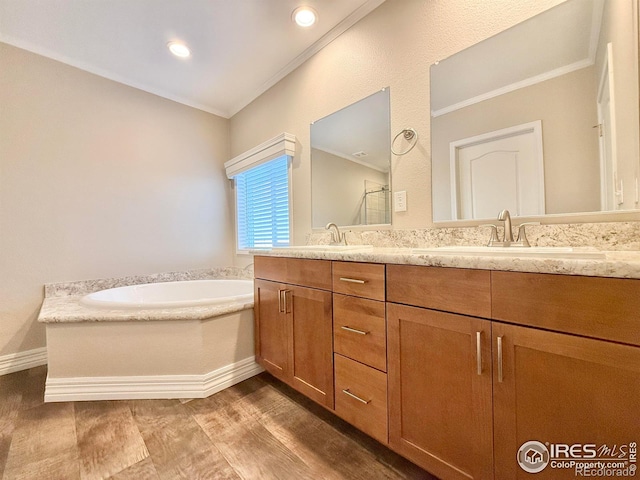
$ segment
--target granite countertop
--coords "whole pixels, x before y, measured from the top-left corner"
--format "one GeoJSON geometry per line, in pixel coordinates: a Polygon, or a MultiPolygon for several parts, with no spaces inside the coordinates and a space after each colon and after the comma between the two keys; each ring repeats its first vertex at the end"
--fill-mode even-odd
{"type": "Polygon", "coordinates": [[[492,270],[589,276],[640,279],[640,251],[604,251],[604,258],[563,258],[529,257],[511,255],[507,256],[495,256],[448,254],[432,254],[414,253],[412,248],[374,248],[344,251],[313,250],[308,246],[299,250],[287,248],[251,252],[258,255],[331,260],[414,265],[492,270]]]}

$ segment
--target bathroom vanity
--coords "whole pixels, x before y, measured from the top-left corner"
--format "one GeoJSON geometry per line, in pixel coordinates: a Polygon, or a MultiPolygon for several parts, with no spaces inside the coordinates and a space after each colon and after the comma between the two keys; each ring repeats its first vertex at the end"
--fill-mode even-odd
{"type": "Polygon", "coordinates": [[[485,267],[507,265],[502,259],[484,263],[468,259],[475,268],[444,268],[447,260],[436,256],[378,253],[374,250],[365,254],[303,252],[289,256],[255,256],[255,308],[257,361],[268,371],[382,443],[443,479],[530,478],[517,459],[537,461],[520,447],[533,441],[553,450],[535,478],[548,479],[576,478],[575,468],[561,468],[550,459],[588,460],[590,445],[615,449],[598,451],[599,458],[615,459],[635,468],[634,447],[640,439],[640,278],[606,278],[583,273],[609,266],[609,276],[615,275],[610,261],[575,261],[510,260],[510,271],[485,267]],[[554,445],[579,445],[559,455],[554,445]]]}

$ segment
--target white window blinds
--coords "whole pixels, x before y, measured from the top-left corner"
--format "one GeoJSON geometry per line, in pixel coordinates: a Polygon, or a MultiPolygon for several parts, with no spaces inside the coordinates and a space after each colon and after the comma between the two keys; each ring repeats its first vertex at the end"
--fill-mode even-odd
{"type": "Polygon", "coordinates": [[[244,171],[234,176],[236,184],[237,232],[239,250],[269,248],[289,245],[290,222],[289,217],[289,157],[285,155],[244,171]]]}

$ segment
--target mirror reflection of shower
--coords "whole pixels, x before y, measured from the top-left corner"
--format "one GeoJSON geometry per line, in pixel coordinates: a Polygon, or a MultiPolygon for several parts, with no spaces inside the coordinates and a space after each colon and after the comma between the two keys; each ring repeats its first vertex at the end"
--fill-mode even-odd
{"type": "Polygon", "coordinates": [[[363,210],[363,224],[367,225],[382,224],[390,223],[390,193],[389,186],[380,184],[370,180],[364,180],[363,210]]]}
{"type": "Polygon", "coordinates": [[[340,226],[378,225],[391,223],[391,216],[389,188],[391,184],[390,165],[390,99],[389,88],[385,88],[359,101],[314,122],[310,125],[311,143],[311,182],[312,228],[322,228],[331,221],[340,226]]]}

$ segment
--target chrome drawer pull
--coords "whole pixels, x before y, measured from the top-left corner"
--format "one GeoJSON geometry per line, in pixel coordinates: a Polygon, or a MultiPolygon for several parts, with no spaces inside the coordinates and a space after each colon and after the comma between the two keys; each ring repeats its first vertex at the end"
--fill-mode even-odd
{"type": "Polygon", "coordinates": [[[497,339],[497,345],[498,367],[498,382],[503,382],[503,346],[502,342],[503,338],[502,336],[498,336],[497,339]]]}
{"type": "Polygon", "coordinates": [[[342,392],[347,395],[351,397],[364,404],[369,404],[371,400],[365,400],[355,395],[348,390],[350,389],[343,389],[342,392]]]}
{"type": "Polygon", "coordinates": [[[358,334],[363,335],[367,335],[369,332],[356,329],[352,328],[348,326],[341,326],[341,329],[358,334]]]}
{"type": "Polygon", "coordinates": [[[349,277],[340,277],[339,280],[342,281],[351,283],[364,284],[367,282],[365,280],[348,278],[349,277]]]}

